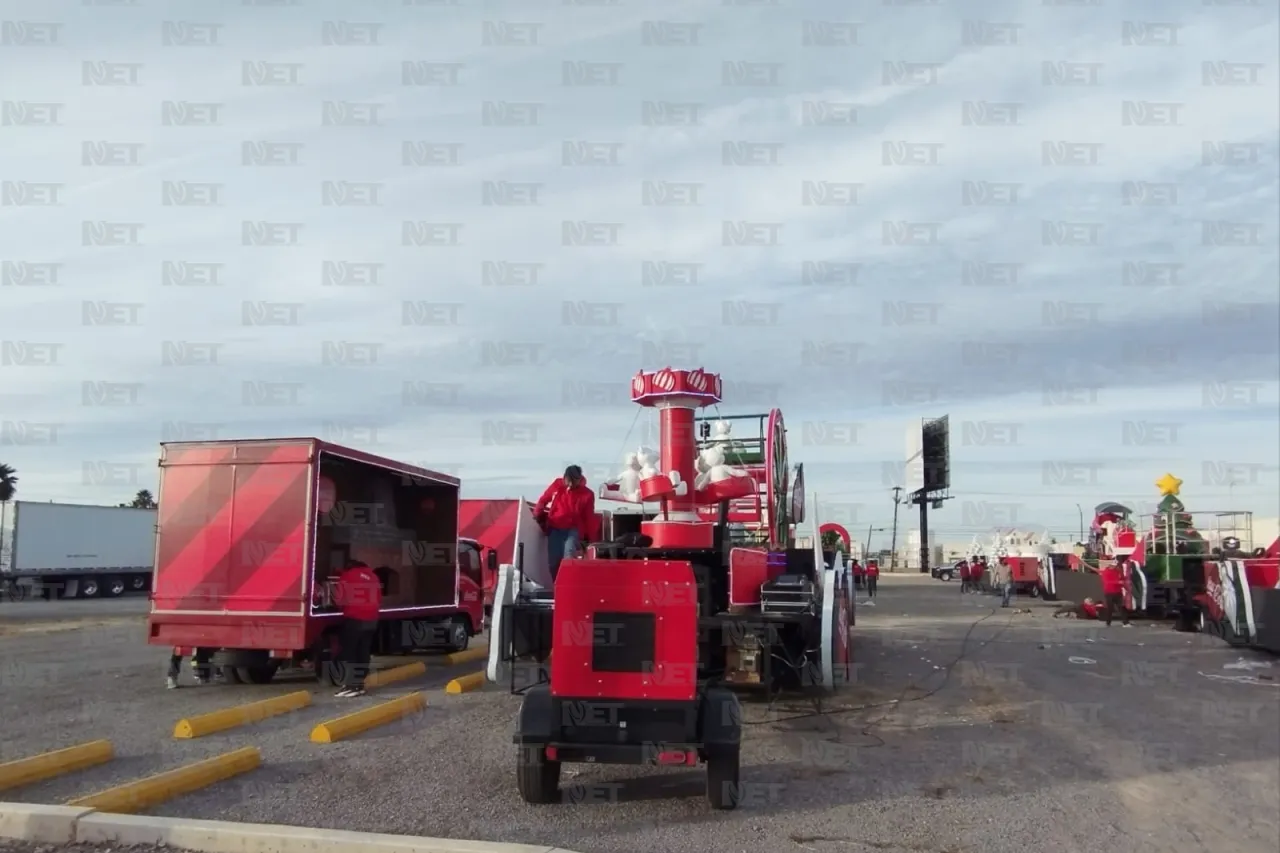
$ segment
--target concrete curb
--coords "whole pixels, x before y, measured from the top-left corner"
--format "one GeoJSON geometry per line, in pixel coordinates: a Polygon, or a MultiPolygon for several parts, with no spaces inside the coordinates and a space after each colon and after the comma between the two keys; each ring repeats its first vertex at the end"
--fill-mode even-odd
{"type": "Polygon", "coordinates": [[[44,844],[86,843],[131,845],[136,844],[160,845],[206,853],[574,853],[561,848],[533,845],[431,838],[271,825],[152,817],[104,813],[85,808],[0,802],[0,838],[44,844]]]}

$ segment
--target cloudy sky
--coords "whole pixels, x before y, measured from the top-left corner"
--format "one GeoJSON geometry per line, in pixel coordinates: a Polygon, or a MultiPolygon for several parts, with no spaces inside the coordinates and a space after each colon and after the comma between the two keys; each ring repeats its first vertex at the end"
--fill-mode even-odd
{"type": "Polygon", "coordinates": [[[725,378],[724,413],[784,410],[793,462],[802,462],[824,516],[862,527],[890,520],[910,423],[950,414],[954,498],[932,521],[946,535],[1029,521],[1074,531],[1078,511],[1108,499],[1150,504],[1159,475],[1175,472],[1189,507],[1278,513],[1278,34],[1275,2],[832,2],[828,0],[236,2],[7,0],[0,51],[3,204],[0,208],[0,460],[19,469],[22,498],[113,503],[156,483],[159,441],[310,434],[459,474],[469,496],[529,495],[574,460],[598,483],[627,449],[655,440],[656,419],[628,401],[628,378],[640,368],[701,365],[725,378]]]}

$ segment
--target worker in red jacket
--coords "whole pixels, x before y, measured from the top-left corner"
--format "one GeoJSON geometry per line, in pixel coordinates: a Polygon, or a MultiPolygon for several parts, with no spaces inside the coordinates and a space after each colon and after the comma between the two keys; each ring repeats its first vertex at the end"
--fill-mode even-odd
{"type": "Polygon", "coordinates": [[[1114,612],[1118,610],[1122,615],[1124,628],[1130,626],[1129,615],[1124,604],[1124,590],[1125,578],[1124,571],[1126,560],[1120,556],[1114,564],[1100,569],[1100,574],[1103,586],[1105,622],[1107,626],[1111,625],[1114,612]]]}
{"type": "Polygon", "coordinates": [[[548,566],[553,582],[563,558],[575,556],[590,542],[595,532],[594,494],[590,491],[580,466],[569,465],[562,476],[550,484],[535,504],[534,515],[547,535],[548,549],[548,566]]]}
{"type": "Polygon", "coordinates": [[[866,587],[869,598],[875,598],[879,572],[878,562],[874,560],[869,560],[865,569],[866,587]]]}
{"type": "Polygon", "coordinates": [[[967,559],[960,561],[958,566],[959,578],[961,582],[960,586],[960,590],[962,594],[969,592],[972,572],[970,561],[967,559]]]}
{"type": "Polygon", "coordinates": [[[338,579],[334,600],[342,609],[343,618],[341,643],[343,668],[343,684],[336,696],[346,698],[363,696],[366,692],[364,685],[368,672],[379,620],[382,600],[381,582],[376,573],[363,561],[351,561],[338,579]]]}

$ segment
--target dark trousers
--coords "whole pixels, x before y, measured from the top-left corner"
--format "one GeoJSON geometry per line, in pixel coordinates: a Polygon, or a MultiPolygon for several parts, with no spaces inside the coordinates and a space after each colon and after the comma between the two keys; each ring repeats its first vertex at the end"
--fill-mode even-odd
{"type": "MultiPolygon", "coordinates": [[[[212,674],[212,668],[210,664],[213,653],[213,649],[197,648],[193,657],[192,665],[196,679],[209,680],[212,674]]],[[[183,656],[174,654],[170,657],[167,675],[170,678],[179,678],[183,656]]]]}
{"type": "Polygon", "coordinates": [[[342,629],[342,639],[343,687],[350,689],[362,689],[368,674],[378,622],[352,619],[344,619],[342,629]]]}
{"type": "Polygon", "coordinates": [[[876,578],[868,577],[866,580],[868,597],[874,598],[876,594],[877,583],[878,579],[876,578]]]}
{"type": "Polygon", "coordinates": [[[1113,613],[1119,612],[1122,617],[1123,624],[1129,624],[1129,615],[1124,606],[1123,593],[1109,593],[1104,595],[1104,602],[1105,622],[1108,626],[1112,624],[1113,613]]]}
{"type": "Polygon", "coordinates": [[[969,592],[970,590],[971,581],[966,578],[961,578],[960,591],[963,594],[969,592]]]}

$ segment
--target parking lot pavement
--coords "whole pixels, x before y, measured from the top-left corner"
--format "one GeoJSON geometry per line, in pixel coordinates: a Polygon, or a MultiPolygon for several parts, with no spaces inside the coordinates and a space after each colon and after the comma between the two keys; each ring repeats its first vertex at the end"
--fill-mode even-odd
{"type": "Polygon", "coordinates": [[[0,600],[0,632],[28,629],[47,623],[62,623],[92,620],[114,620],[123,621],[133,617],[143,617],[148,613],[149,603],[147,596],[139,594],[112,598],[72,599],[47,601],[35,599],[20,601],[0,600]]]}
{"type": "MultiPolygon", "coordinates": [[[[992,596],[960,595],[954,583],[884,583],[874,606],[858,608],[855,684],[819,703],[796,697],[774,705],[750,702],[743,760],[744,806],[734,813],[713,813],[705,803],[699,771],[575,765],[564,774],[565,804],[528,807],[516,795],[511,732],[519,700],[493,687],[479,693],[448,697],[428,680],[429,709],[417,717],[336,745],[312,745],[305,739],[310,726],[339,706],[326,696],[319,707],[197,741],[167,740],[174,719],[217,696],[254,698],[290,689],[284,685],[162,691],[163,653],[121,633],[78,642],[63,633],[34,659],[67,668],[59,679],[19,697],[4,689],[6,755],[16,743],[33,752],[40,733],[55,729],[60,745],[106,735],[121,717],[139,717],[121,751],[131,763],[26,790],[22,799],[52,801],[125,778],[246,745],[261,746],[266,765],[252,774],[160,806],[156,814],[557,845],[584,853],[646,853],[695,851],[1081,851],[1216,849],[1274,853],[1280,840],[1280,691],[1273,680],[1229,681],[1242,654],[1205,637],[1177,634],[1163,625],[1104,629],[1099,623],[1054,619],[1048,606],[1002,609],[992,596]]],[[[0,647],[6,658],[15,641],[37,656],[29,638],[3,638],[0,647]]],[[[1280,664],[1253,673],[1280,676],[1280,664]]],[[[417,684],[378,692],[398,696],[417,684]]]]}

